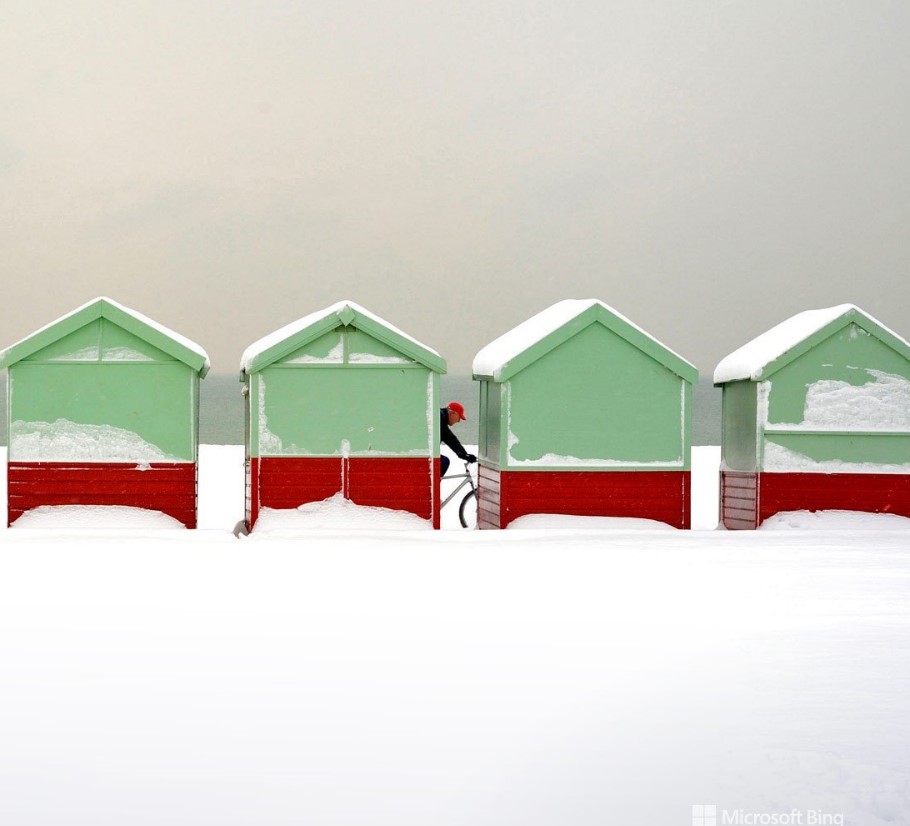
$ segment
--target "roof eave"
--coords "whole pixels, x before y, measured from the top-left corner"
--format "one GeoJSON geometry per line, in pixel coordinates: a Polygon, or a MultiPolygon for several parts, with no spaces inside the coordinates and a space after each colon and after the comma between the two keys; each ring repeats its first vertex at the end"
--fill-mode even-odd
{"type": "Polygon", "coordinates": [[[100,298],[79,308],[18,342],[0,353],[0,369],[6,369],[99,319],[105,318],[185,364],[203,377],[208,373],[210,366],[207,356],[190,349],[161,331],[154,328],[104,298],[100,298]]]}
{"type": "Polygon", "coordinates": [[[348,305],[326,315],[254,357],[246,368],[241,367],[241,382],[245,375],[260,372],[271,365],[339,326],[352,326],[363,331],[437,373],[447,373],[447,365],[444,359],[414,342],[398,334],[348,305]]]}
{"type": "Polygon", "coordinates": [[[499,367],[489,379],[501,383],[506,381],[594,323],[600,322],[612,332],[649,356],[681,379],[691,384],[697,383],[699,374],[696,367],[667,348],[655,339],[611,312],[601,304],[595,304],[551,332],[527,349],[499,367]]]}

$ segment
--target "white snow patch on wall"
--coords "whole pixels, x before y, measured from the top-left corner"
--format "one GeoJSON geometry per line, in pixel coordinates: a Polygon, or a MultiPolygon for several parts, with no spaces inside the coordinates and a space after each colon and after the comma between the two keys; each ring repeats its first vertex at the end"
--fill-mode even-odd
{"type": "Polygon", "coordinates": [[[132,431],[110,425],[79,424],[62,418],[52,423],[40,421],[14,421],[10,427],[10,459],[14,461],[128,462],[144,463],[157,462],[183,462],[187,460],[165,454],[156,446],[132,431]]]}
{"type": "Polygon", "coordinates": [[[282,440],[268,429],[268,418],[266,412],[266,383],[263,375],[259,375],[258,380],[258,421],[259,455],[274,454],[281,454],[283,450],[282,440]]]}
{"type": "Polygon", "coordinates": [[[79,350],[53,357],[50,361],[83,362],[91,362],[98,361],[99,357],[99,348],[95,345],[90,345],[79,350]]]}
{"type": "Polygon", "coordinates": [[[848,462],[840,460],[818,460],[769,441],[765,445],[762,467],[765,472],[806,472],[829,473],[863,473],[906,474],[910,473],[910,464],[883,464],[867,462],[848,462]]]}
{"type": "Polygon", "coordinates": [[[321,357],[303,354],[286,362],[290,364],[343,364],[343,341],[339,341],[329,352],[326,356],[321,357]]]}
{"type": "Polygon", "coordinates": [[[682,457],[672,460],[643,462],[612,459],[586,458],[548,453],[537,459],[518,460],[513,457],[510,450],[509,466],[540,467],[608,467],[612,468],[631,467],[682,467],[684,463],[682,457]]]}
{"type": "Polygon", "coordinates": [[[106,347],[102,352],[101,357],[103,361],[154,362],[155,358],[128,347],[106,347]]]}
{"type": "Polygon", "coordinates": [[[875,379],[859,386],[836,380],[821,380],[809,386],[802,426],[814,429],[853,430],[910,430],[910,381],[902,376],[869,369],[865,371],[875,379]]]}
{"type": "Polygon", "coordinates": [[[155,362],[154,358],[129,347],[107,347],[102,350],[96,345],[90,345],[78,350],[54,356],[49,361],[56,362],[97,362],[101,360],[112,362],[122,361],[127,362],[155,362]]]}
{"type": "MultiPolygon", "coordinates": [[[[757,384],[757,396],[756,400],[757,406],[757,420],[763,426],[767,426],[769,417],[769,403],[772,384],[770,381],[762,381],[757,384]]],[[[760,439],[760,434],[756,433],[756,438],[760,439]]]]}
{"type": "Polygon", "coordinates": [[[349,363],[366,364],[413,364],[413,361],[404,357],[388,356],[382,356],[369,353],[350,353],[348,359],[349,363]]]}

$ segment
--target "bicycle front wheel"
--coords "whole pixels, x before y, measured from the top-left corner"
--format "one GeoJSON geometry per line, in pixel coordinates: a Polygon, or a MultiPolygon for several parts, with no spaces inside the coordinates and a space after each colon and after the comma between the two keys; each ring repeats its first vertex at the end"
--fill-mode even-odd
{"type": "Polygon", "coordinates": [[[459,511],[459,519],[463,528],[476,528],[477,518],[476,491],[472,490],[465,495],[460,504],[459,511]]]}

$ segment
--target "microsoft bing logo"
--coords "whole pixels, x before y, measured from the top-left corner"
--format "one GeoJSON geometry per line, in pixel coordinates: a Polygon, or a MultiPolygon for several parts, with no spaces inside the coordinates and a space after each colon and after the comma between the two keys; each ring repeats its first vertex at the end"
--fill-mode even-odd
{"type": "Polygon", "coordinates": [[[723,809],[719,819],[716,804],[693,804],[692,809],[692,826],[845,826],[845,817],[843,813],[830,813],[816,809],[800,810],[795,808],[786,812],[755,812],[742,809],[723,809]]]}
{"type": "Polygon", "coordinates": [[[716,805],[698,804],[692,805],[692,826],[717,826],[716,805]]]}

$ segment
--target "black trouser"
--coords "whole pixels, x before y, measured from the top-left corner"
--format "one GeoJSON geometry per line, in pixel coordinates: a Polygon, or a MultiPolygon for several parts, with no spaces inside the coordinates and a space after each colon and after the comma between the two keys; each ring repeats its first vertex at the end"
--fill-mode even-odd
{"type": "Polygon", "coordinates": [[[441,454],[440,457],[441,472],[441,476],[445,475],[450,465],[450,460],[448,456],[441,454]]]}

